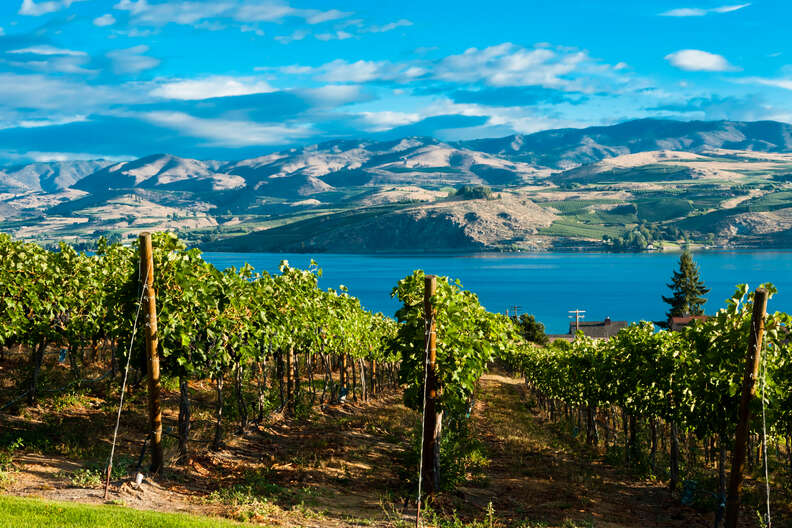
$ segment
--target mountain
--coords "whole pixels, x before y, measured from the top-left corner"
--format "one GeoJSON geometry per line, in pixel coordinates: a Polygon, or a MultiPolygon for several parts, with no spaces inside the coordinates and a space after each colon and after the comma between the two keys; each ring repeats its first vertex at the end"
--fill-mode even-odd
{"type": "Polygon", "coordinates": [[[178,231],[180,236],[207,249],[320,251],[455,250],[586,248],[637,249],[688,242],[729,247],[778,247],[792,242],[792,126],[776,122],[687,122],[646,119],[609,126],[556,130],[497,138],[447,143],[431,137],[407,137],[391,141],[333,140],[242,160],[196,160],[162,153],[119,163],[101,161],[36,163],[0,169],[0,227],[19,237],[50,243],[62,239],[78,242],[93,239],[100,234],[121,238],[134,236],[142,229],[178,231]]]}
{"type": "Polygon", "coordinates": [[[566,169],[599,161],[603,159],[632,153],[662,150],[697,152],[716,148],[764,152],[787,152],[792,150],[792,125],[771,121],[749,122],[721,121],[692,121],[688,122],[656,119],[642,119],[609,126],[598,126],[579,129],[561,129],[544,131],[526,135],[514,135],[502,138],[473,140],[459,143],[467,148],[517,161],[559,169],[566,169]]]}
{"type": "Polygon", "coordinates": [[[394,184],[409,185],[413,184],[436,185],[479,184],[499,185],[509,183],[519,183],[538,172],[536,168],[524,163],[508,161],[497,157],[444,143],[432,138],[411,137],[396,141],[380,142],[352,141],[332,141],[297,149],[293,149],[230,164],[222,168],[230,174],[238,175],[244,178],[248,186],[262,194],[281,197],[306,196],[333,190],[338,187],[385,185],[394,184]]]}
{"type": "Polygon", "coordinates": [[[111,162],[100,160],[83,161],[40,162],[0,169],[0,192],[18,193],[43,191],[51,193],[61,191],[70,187],[83,178],[110,164],[111,162]]]}
{"type": "Polygon", "coordinates": [[[84,177],[72,186],[76,189],[93,193],[117,189],[127,189],[134,188],[200,192],[235,189],[245,185],[243,178],[214,170],[216,163],[182,158],[166,154],[156,154],[132,161],[113,164],[84,177]]]}

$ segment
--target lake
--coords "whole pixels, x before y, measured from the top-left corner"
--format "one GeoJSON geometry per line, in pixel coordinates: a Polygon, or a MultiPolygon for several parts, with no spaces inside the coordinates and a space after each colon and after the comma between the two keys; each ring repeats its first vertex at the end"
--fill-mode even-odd
{"type": "MultiPolygon", "coordinates": [[[[464,288],[477,293],[482,304],[490,311],[502,313],[516,305],[520,313],[532,313],[545,324],[548,333],[565,333],[568,329],[568,310],[586,310],[585,320],[601,320],[609,316],[613,320],[663,320],[668,306],[660,299],[671,292],[666,286],[678,263],[679,253],[567,253],[499,254],[486,253],[459,255],[370,255],[324,254],[312,255],[324,272],[319,282],[321,288],[348,286],[350,294],[358,297],[365,308],[393,316],[399,304],[389,296],[396,282],[416,269],[461,280],[464,288]]],[[[768,304],[768,311],[792,311],[792,251],[720,251],[695,253],[694,258],[700,267],[702,279],[711,290],[705,309],[707,313],[713,313],[723,306],[739,283],[747,283],[752,289],[764,282],[772,282],[780,291],[768,304]]],[[[259,270],[277,272],[280,260],[288,260],[291,266],[307,268],[312,256],[303,254],[247,253],[210,253],[204,253],[204,258],[219,268],[238,267],[247,262],[259,270]]]]}

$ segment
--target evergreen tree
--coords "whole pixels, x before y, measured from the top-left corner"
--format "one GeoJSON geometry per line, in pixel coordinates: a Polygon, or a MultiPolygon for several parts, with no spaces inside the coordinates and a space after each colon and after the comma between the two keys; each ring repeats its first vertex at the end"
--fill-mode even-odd
{"type": "Polygon", "coordinates": [[[667,313],[668,318],[674,317],[703,314],[703,306],[706,302],[705,295],[710,291],[704,284],[699,275],[699,270],[688,250],[684,250],[679,261],[679,269],[673,273],[671,283],[667,285],[672,291],[672,295],[668,297],[662,296],[663,301],[672,307],[667,313]]]}
{"type": "Polygon", "coordinates": [[[535,319],[534,315],[525,314],[518,316],[512,316],[511,318],[513,322],[517,327],[519,333],[528,341],[544,345],[548,344],[548,339],[545,333],[545,328],[543,324],[535,319]]]}

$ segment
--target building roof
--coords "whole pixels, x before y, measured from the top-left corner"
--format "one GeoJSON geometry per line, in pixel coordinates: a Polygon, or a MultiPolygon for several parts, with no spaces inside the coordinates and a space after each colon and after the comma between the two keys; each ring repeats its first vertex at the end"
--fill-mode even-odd
{"type": "Polygon", "coordinates": [[[669,321],[669,327],[672,331],[679,330],[686,326],[695,321],[706,320],[710,317],[709,316],[703,315],[694,315],[692,316],[683,316],[671,317],[669,321]]]}
{"type": "MultiPolygon", "coordinates": [[[[612,321],[609,317],[602,321],[580,321],[578,324],[579,330],[588,337],[606,339],[617,334],[620,330],[630,325],[627,321],[612,321]]],[[[575,335],[576,330],[576,322],[570,321],[569,334],[575,335]]]]}

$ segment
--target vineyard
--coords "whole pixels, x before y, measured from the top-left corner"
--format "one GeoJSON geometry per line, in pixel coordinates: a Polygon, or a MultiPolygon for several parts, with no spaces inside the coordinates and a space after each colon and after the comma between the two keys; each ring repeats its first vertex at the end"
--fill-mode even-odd
{"type": "MultiPolygon", "coordinates": [[[[304,510],[307,493],[330,493],[317,484],[337,463],[343,470],[333,479],[335,503],[376,489],[381,512],[365,516],[380,525],[414,525],[418,497],[423,498],[426,525],[576,526],[597,524],[576,506],[558,505],[555,512],[530,513],[531,496],[494,488],[496,466],[519,482],[533,456],[553,457],[534,445],[528,449],[517,444],[531,435],[558,442],[590,464],[605,464],[628,481],[643,482],[679,513],[680,527],[692,519],[723,520],[743,394],[746,352],[751,350],[755,294],[744,284],[715,316],[676,332],[657,330],[649,323],[633,324],[609,340],[554,341],[548,347],[524,341],[512,319],[482,308],[476,295],[449,278],[432,279],[419,270],[397,282],[391,294],[403,304],[394,317],[367,311],[345,288],[319,289],[320,267],[299,270],[283,262],[277,275],[244,266],[219,271],[170,233],[152,235],[151,268],[140,257],[142,248],[98,241],[95,251],[81,254],[65,243],[53,252],[0,234],[0,463],[0,485],[14,492],[14,479],[25,456],[56,454],[65,460],[78,459],[93,469],[71,471],[71,485],[100,489],[107,477],[112,493],[119,494],[139,468],[170,490],[193,483],[192,502],[233,506],[232,511],[201,510],[267,523],[267,500],[304,510]],[[163,440],[145,418],[151,414],[144,400],[154,378],[162,379],[164,426],[163,440]],[[91,419],[79,422],[82,430],[66,438],[67,395],[73,401],[96,401],[91,419]],[[498,401],[515,405],[503,419],[529,424],[494,440],[498,401]],[[351,441],[365,446],[365,463],[340,459],[351,441]],[[119,425],[121,461],[106,471],[119,425]],[[166,457],[142,468],[141,461],[162,446],[166,457]],[[150,357],[152,333],[159,366],[154,371],[150,357]],[[361,425],[356,437],[345,436],[352,423],[361,425]],[[144,308],[149,300],[156,309],[151,319],[144,308]],[[294,465],[310,468],[294,479],[294,465]],[[277,441],[298,433],[294,445],[277,441]],[[285,464],[277,456],[283,450],[292,458],[285,464]],[[497,457],[517,462],[500,465],[497,457]]],[[[764,340],[760,336],[757,397],[750,400],[746,479],[742,495],[741,527],[792,522],[792,356],[789,351],[791,317],[783,312],[764,315],[764,340]]],[[[548,470],[540,462],[526,480],[548,470]]]]}

